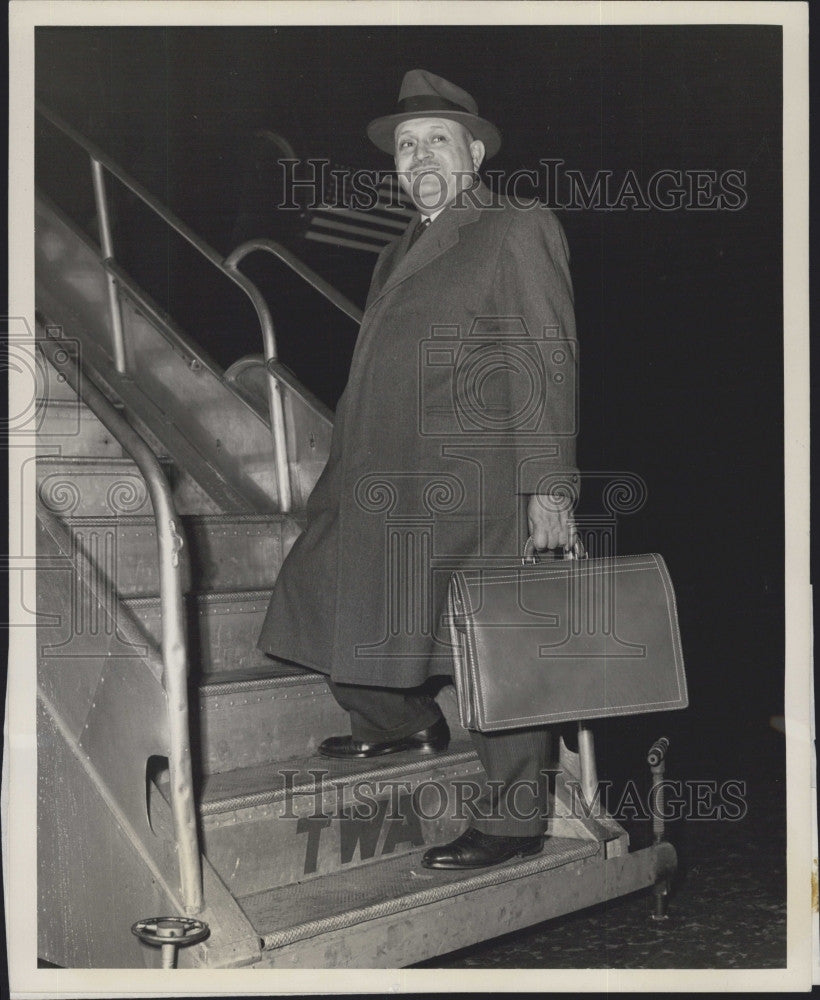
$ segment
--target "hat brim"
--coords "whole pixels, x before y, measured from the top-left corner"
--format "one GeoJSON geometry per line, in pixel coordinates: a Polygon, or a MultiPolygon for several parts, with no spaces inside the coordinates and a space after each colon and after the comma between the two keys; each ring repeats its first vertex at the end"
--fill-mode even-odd
{"type": "Polygon", "coordinates": [[[381,117],[372,121],[367,127],[367,134],[371,141],[381,150],[391,155],[395,155],[395,143],[394,138],[396,126],[405,121],[422,118],[439,118],[456,121],[464,125],[476,139],[481,140],[485,147],[485,158],[489,158],[497,153],[501,145],[501,135],[498,129],[488,121],[470,113],[446,110],[438,111],[422,111],[416,110],[381,117]]]}

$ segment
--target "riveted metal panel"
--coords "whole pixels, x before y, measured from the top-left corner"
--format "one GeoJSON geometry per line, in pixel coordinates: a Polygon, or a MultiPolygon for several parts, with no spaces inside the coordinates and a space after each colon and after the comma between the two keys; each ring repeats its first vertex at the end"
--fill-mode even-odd
{"type": "MultiPolygon", "coordinates": [[[[152,755],[169,756],[169,734],[168,711],[165,693],[157,680],[144,664],[130,660],[107,662],[79,739],[79,748],[93,765],[134,828],[153,848],[158,846],[149,825],[146,803],[146,764],[152,755]]],[[[172,851],[162,850],[152,854],[168,873],[170,878],[176,879],[176,863],[172,851]]]]}
{"type": "MultiPolygon", "coordinates": [[[[210,774],[313,754],[321,741],[329,735],[349,732],[349,716],[335,701],[322,675],[304,671],[288,676],[279,675],[270,659],[263,657],[252,659],[251,668],[243,672],[241,662],[220,677],[222,684],[206,683],[200,690],[200,709],[197,724],[202,772],[210,774]]],[[[452,739],[466,738],[467,734],[458,721],[458,712],[453,685],[445,685],[436,697],[449,726],[452,739]]]]}
{"type": "Polygon", "coordinates": [[[49,399],[40,406],[41,418],[37,432],[37,447],[40,454],[58,453],[63,456],[79,456],[90,455],[122,457],[122,449],[119,443],[91,411],[81,404],[69,400],[49,399]]]}
{"type": "Polygon", "coordinates": [[[114,660],[127,662],[148,670],[140,656],[148,649],[133,627],[128,632],[115,596],[103,583],[94,591],[94,580],[85,579],[69,559],[70,545],[59,544],[38,518],[37,527],[38,570],[37,574],[38,640],[38,682],[49,699],[57,705],[74,738],[78,738],[86,719],[105,668],[114,660]]]}
{"type": "Polygon", "coordinates": [[[38,705],[38,957],[66,968],[112,967],[151,967],[159,965],[159,955],[139,942],[130,932],[132,922],[169,909],[171,903],[137,845],[130,839],[82,765],[76,749],[67,742],[49,714],[38,705]]]}
{"type": "MultiPolygon", "coordinates": [[[[189,558],[183,583],[185,590],[208,591],[224,591],[236,589],[269,588],[274,582],[283,561],[283,537],[295,534],[290,526],[282,523],[279,515],[189,515],[182,518],[181,529],[186,541],[189,558]]],[[[111,582],[118,594],[125,598],[157,595],[159,587],[156,530],[153,516],[130,514],[122,511],[101,516],[72,516],[65,518],[76,545],[93,555],[104,544],[111,549],[111,582]]],[[[120,478],[115,486],[123,492],[127,489],[135,505],[140,502],[141,491],[120,478]]],[[[81,485],[72,476],[75,491],[81,485]]]]}
{"type": "Polygon", "coordinates": [[[304,677],[289,685],[261,682],[257,685],[242,685],[234,689],[224,684],[220,693],[212,692],[207,686],[201,690],[199,726],[201,762],[204,773],[212,773],[301,756],[314,752],[320,741],[332,733],[349,731],[349,717],[334,700],[323,678],[304,677]]]}

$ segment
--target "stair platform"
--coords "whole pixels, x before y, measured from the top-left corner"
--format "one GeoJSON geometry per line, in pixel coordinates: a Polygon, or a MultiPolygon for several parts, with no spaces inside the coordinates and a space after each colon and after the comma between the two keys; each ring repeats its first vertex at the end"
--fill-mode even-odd
{"type": "MultiPolygon", "coordinates": [[[[485,938],[488,930],[498,935],[575,908],[586,893],[592,902],[608,897],[618,881],[613,863],[603,861],[600,843],[555,837],[545,839],[544,851],[537,857],[513,860],[490,869],[459,872],[430,870],[421,867],[421,850],[399,857],[383,859],[376,864],[238,898],[238,902],[264,943],[260,964],[272,967],[401,967],[485,938]],[[604,875],[611,868],[611,881],[604,875]]],[[[651,866],[645,858],[648,879],[651,866]]]]}

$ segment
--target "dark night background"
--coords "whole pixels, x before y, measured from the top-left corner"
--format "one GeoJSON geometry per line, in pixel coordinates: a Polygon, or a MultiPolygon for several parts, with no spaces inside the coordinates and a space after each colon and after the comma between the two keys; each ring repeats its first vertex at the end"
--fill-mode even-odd
{"type": "MultiPolygon", "coordinates": [[[[649,492],[644,508],[618,522],[620,552],[662,552],[676,588],[690,696],[688,711],[618,720],[596,726],[601,777],[644,769],[645,751],[658,734],[672,737],[671,771],[677,778],[748,777],[764,770],[781,808],[785,794],[783,744],[769,720],[783,711],[784,655],[783,509],[782,90],[781,31],[776,27],[545,27],[44,29],[37,30],[37,96],[99,144],[223,254],[249,235],[281,239],[361,306],[375,257],[366,252],[325,250],[302,239],[297,219],[277,217],[268,198],[275,167],[254,149],[254,129],[269,128],[287,137],[299,157],[328,157],[335,166],[388,169],[390,159],[367,143],[366,122],[393,109],[405,70],[422,66],[465,87],[502,131],[503,147],[486,166],[508,172],[556,157],[591,180],[596,170],[633,171],[642,182],[661,169],[745,170],[748,201],[739,211],[558,211],[570,245],[581,361],[580,468],[643,476],[649,492]]],[[[115,250],[151,293],[222,366],[262,347],[252,316],[228,281],[222,285],[116,190],[115,250]]],[[[270,259],[243,266],[264,287],[277,324],[282,358],[330,406],[341,392],[355,336],[354,325],[313,304],[270,259]]],[[[94,220],[88,166],[45,131],[39,134],[39,181],[52,198],[94,220]]],[[[592,484],[582,502],[592,512],[601,504],[592,484]]]]}

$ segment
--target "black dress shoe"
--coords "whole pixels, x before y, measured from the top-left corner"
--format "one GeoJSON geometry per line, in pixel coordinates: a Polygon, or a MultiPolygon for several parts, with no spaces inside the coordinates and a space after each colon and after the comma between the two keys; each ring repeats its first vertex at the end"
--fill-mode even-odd
{"type": "Polygon", "coordinates": [[[433,753],[446,750],[449,740],[449,730],[445,718],[441,717],[436,723],[412,735],[390,741],[375,743],[356,740],[351,736],[330,737],[320,744],[318,751],[322,756],[347,759],[362,759],[380,756],[408,750],[423,753],[433,753]]]}
{"type": "Polygon", "coordinates": [[[539,854],[543,847],[543,836],[508,836],[487,834],[471,827],[449,844],[429,849],[422,858],[422,865],[427,868],[444,869],[464,869],[483,868],[504,862],[518,856],[527,856],[539,854]]]}

